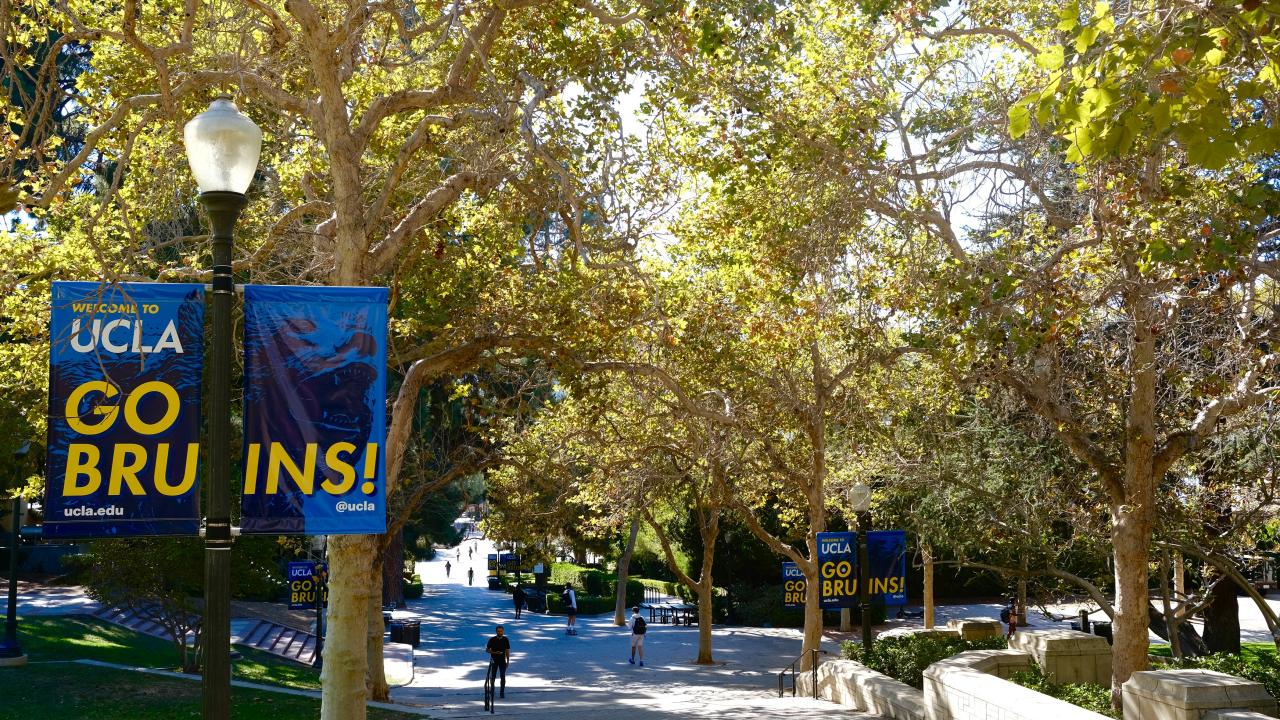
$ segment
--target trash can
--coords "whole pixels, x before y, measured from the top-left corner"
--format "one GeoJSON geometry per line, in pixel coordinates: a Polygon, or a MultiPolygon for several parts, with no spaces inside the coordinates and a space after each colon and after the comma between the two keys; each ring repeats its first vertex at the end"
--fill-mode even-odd
{"type": "Polygon", "coordinates": [[[1113,644],[1114,640],[1113,638],[1112,623],[1110,622],[1093,622],[1093,634],[1097,636],[1103,637],[1107,640],[1109,644],[1113,644]]]}
{"type": "Polygon", "coordinates": [[[401,643],[408,644],[415,647],[420,643],[420,621],[397,620],[390,623],[390,641],[394,643],[401,643]]]}
{"type": "Polygon", "coordinates": [[[488,576],[488,589],[491,590],[499,591],[503,589],[500,579],[496,576],[488,576]]]}

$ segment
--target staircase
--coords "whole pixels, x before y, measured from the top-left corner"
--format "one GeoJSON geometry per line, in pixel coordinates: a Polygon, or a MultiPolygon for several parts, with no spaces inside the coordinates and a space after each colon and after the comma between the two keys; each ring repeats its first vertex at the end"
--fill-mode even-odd
{"type": "Polygon", "coordinates": [[[308,632],[263,619],[255,619],[249,629],[237,638],[235,643],[258,649],[308,666],[316,660],[316,635],[308,632]]]}
{"type": "MultiPolygon", "coordinates": [[[[138,613],[132,610],[110,607],[105,607],[93,613],[93,617],[115,624],[146,635],[172,640],[166,629],[160,624],[148,618],[146,613],[138,613]]],[[[186,639],[189,644],[193,641],[192,633],[188,633],[186,639]]]]}
{"type": "MultiPolygon", "coordinates": [[[[233,621],[232,643],[250,647],[306,665],[312,665],[316,658],[316,636],[310,632],[287,626],[265,619],[251,618],[233,621]]],[[[94,613],[94,617],[147,635],[170,639],[166,631],[160,624],[146,618],[145,613],[141,614],[129,610],[110,607],[101,609],[94,613]]],[[[187,641],[192,643],[193,639],[188,633],[187,641]]]]}

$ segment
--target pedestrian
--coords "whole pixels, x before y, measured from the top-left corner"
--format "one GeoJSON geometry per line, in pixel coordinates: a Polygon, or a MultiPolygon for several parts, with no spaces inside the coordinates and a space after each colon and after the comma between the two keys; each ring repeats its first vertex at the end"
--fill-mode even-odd
{"type": "Polygon", "coordinates": [[[1016,602],[1013,598],[1010,598],[1007,606],[1001,613],[1002,618],[1007,622],[1006,640],[1009,640],[1015,633],[1019,623],[1018,612],[1016,602]]]}
{"type": "Polygon", "coordinates": [[[629,662],[634,665],[636,661],[637,651],[639,656],[639,663],[640,667],[644,667],[644,641],[647,630],[647,623],[641,615],[639,607],[632,607],[631,630],[631,654],[629,662]]]}
{"type": "Polygon", "coordinates": [[[447,559],[445,567],[446,571],[446,578],[450,577],[451,569],[451,564],[447,559]]]}
{"type": "Polygon", "coordinates": [[[468,568],[467,574],[468,578],[468,584],[470,587],[473,583],[474,573],[474,568],[468,568]]]}
{"type": "Polygon", "coordinates": [[[473,554],[473,549],[469,549],[469,559],[473,559],[474,555],[473,554]]]}
{"type": "Polygon", "coordinates": [[[518,621],[521,617],[522,609],[524,607],[526,599],[526,594],[520,583],[517,583],[512,593],[515,612],[515,617],[518,621]]]}
{"type": "Polygon", "coordinates": [[[505,686],[507,669],[510,662],[510,639],[504,635],[504,626],[498,624],[495,628],[495,635],[489,639],[486,645],[486,651],[491,658],[487,677],[490,682],[496,679],[495,675],[500,675],[500,698],[505,698],[505,686]]]}
{"type": "Polygon", "coordinates": [[[577,635],[575,624],[577,612],[576,595],[572,587],[571,583],[566,583],[565,587],[562,593],[562,604],[564,605],[567,615],[567,623],[566,634],[571,635],[577,635]]]}

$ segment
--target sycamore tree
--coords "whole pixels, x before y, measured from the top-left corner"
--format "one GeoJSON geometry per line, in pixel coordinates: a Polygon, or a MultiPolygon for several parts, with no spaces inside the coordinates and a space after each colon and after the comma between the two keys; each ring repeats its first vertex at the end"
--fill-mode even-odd
{"type": "Polygon", "coordinates": [[[946,24],[916,17],[906,23],[921,43],[897,61],[919,69],[919,81],[903,104],[901,128],[914,140],[899,187],[902,196],[945,205],[952,213],[899,229],[920,251],[918,269],[904,275],[926,291],[917,297],[930,323],[920,342],[965,375],[1008,388],[1051,427],[1059,439],[1090,472],[1105,507],[1115,566],[1114,698],[1130,674],[1147,666],[1148,587],[1152,540],[1167,475],[1180,472],[1214,435],[1247,423],[1247,410],[1271,403],[1276,336],[1273,225],[1277,196],[1264,171],[1275,140],[1267,113],[1276,96],[1266,38],[1254,31],[1267,8],[1215,9],[1131,5],[1114,12],[1106,3],[1018,6],[970,1],[947,12],[946,24]]]}
{"type": "MultiPolygon", "coordinates": [[[[446,257],[465,257],[445,267],[492,267],[496,260],[470,244],[485,233],[459,228],[462,211],[478,225],[506,227],[502,239],[519,238],[536,258],[528,267],[591,263],[601,243],[607,253],[625,251],[627,242],[614,237],[616,209],[601,187],[620,159],[592,165],[586,150],[610,145],[609,123],[592,124],[624,82],[631,47],[641,35],[638,15],[615,14],[591,3],[519,2],[357,4],[302,0],[210,4],[194,0],[118,4],[43,0],[26,5],[20,23],[6,25],[5,74],[47,79],[44,90],[83,109],[84,141],[77,153],[35,175],[6,176],[4,187],[19,186],[19,202],[48,222],[48,234],[33,243],[45,258],[73,247],[91,257],[82,276],[111,279],[202,278],[208,252],[192,207],[194,190],[182,161],[180,127],[218,92],[231,92],[265,131],[265,149],[234,264],[240,278],[258,281],[348,285],[393,284],[403,270],[446,257]],[[75,43],[91,47],[92,61],[71,87],[39,65],[75,43]],[[571,236],[547,240],[541,230],[547,217],[561,217],[571,236]],[[41,27],[57,34],[56,47],[35,52],[41,27]],[[75,193],[84,179],[97,179],[101,193],[75,193]],[[606,221],[588,226],[582,219],[593,211],[606,221]],[[579,92],[570,100],[557,99],[571,83],[579,92]]],[[[350,535],[331,542],[332,593],[323,687],[324,718],[363,718],[365,695],[386,696],[380,661],[369,664],[365,639],[377,606],[377,538],[350,535]]],[[[534,310],[517,329],[500,323],[441,322],[428,329],[400,326],[394,359],[406,372],[391,413],[387,490],[395,494],[419,389],[440,378],[472,367],[490,354],[540,343],[520,329],[543,324],[534,310]]],[[[505,263],[504,301],[518,300],[526,265],[518,260],[505,263]]],[[[5,118],[22,129],[44,117],[17,107],[5,118]]],[[[30,140],[22,152],[42,163],[55,156],[30,140]]],[[[577,279],[579,292],[593,285],[590,275],[577,279]]],[[[447,286],[447,275],[437,272],[432,283],[447,286]]]]}

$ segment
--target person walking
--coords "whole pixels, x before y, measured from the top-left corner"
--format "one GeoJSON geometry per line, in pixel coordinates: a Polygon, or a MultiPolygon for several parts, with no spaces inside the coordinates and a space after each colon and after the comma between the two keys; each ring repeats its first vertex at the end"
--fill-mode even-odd
{"type": "Polygon", "coordinates": [[[474,573],[474,568],[468,568],[467,574],[468,580],[468,584],[470,587],[473,583],[474,573]]]}
{"type": "Polygon", "coordinates": [[[574,591],[571,583],[566,583],[565,587],[562,593],[562,604],[564,605],[567,615],[567,623],[566,634],[571,635],[577,635],[576,626],[575,628],[577,611],[576,595],[574,591]]]}
{"type": "Polygon", "coordinates": [[[631,654],[629,662],[635,665],[637,652],[639,656],[639,663],[640,667],[644,667],[644,641],[647,630],[647,623],[640,614],[639,606],[632,608],[632,616],[630,625],[631,629],[631,654]]]}
{"type": "Polygon", "coordinates": [[[474,550],[469,548],[469,559],[473,559],[474,555],[474,550]]]}
{"type": "Polygon", "coordinates": [[[526,593],[520,583],[517,583],[512,594],[515,612],[515,617],[518,621],[521,617],[522,611],[526,601],[526,593]]]}
{"type": "Polygon", "coordinates": [[[1008,603],[1007,607],[1000,613],[1007,623],[1006,640],[1009,640],[1015,633],[1018,626],[1018,614],[1016,602],[1012,597],[1008,603]]]}
{"type": "Polygon", "coordinates": [[[507,669],[510,662],[510,639],[504,635],[504,626],[498,624],[495,628],[495,635],[489,639],[486,645],[486,651],[490,657],[490,663],[487,676],[488,682],[493,682],[500,674],[500,698],[505,698],[505,686],[507,669]]]}
{"type": "Polygon", "coordinates": [[[446,578],[450,577],[451,569],[451,565],[450,561],[447,560],[445,565],[446,573],[446,578]]]}

